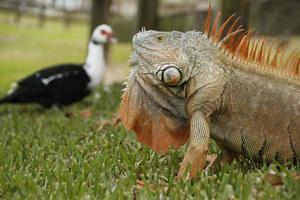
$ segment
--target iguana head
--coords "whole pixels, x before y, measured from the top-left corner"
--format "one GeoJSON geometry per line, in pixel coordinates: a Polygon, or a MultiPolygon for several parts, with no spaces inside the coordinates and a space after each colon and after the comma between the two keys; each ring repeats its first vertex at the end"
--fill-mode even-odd
{"type": "Polygon", "coordinates": [[[145,32],[140,32],[134,36],[133,41],[133,48],[132,65],[137,61],[139,66],[144,65],[146,67],[139,67],[139,72],[146,73],[151,72],[155,72],[157,73],[152,73],[159,82],[163,82],[162,81],[170,86],[180,85],[180,82],[183,82],[183,76],[189,68],[187,67],[190,65],[189,60],[189,53],[187,50],[188,44],[187,44],[190,40],[186,38],[186,34],[181,32],[170,32],[148,31],[143,31],[145,32]],[[172,72],[170,71],[174,71],[174,78],[173,83],[168,82],[169,80],[165,80],[163,74],[168,74],[172,72]],[[168,69],[170,68],[175,70],[170,70],[164,71],[164,68],[169,65],[168,69]],[[178,74],[177,75],[176,70],[178,70],[178,74]]]}
{"type": "Polygon", "coordinates": [[[189,131],[188,120],[185,111],[185,83],[189,78],[192,69],[191,64],[194,58],[193,53],[193,46],[190,34],[200,34],[195,32],[189,32],[185,33],[179,32],[170,32],[144,31],[135,35],[133,39],[133,50],[130,61],[132,67],[122,99],[120,110],[120,116],[122,120],[127,128],[136,132],[139,141],[148,145],[157,151],[166,151],[170,145],[177,147],[181,146],[188,139],[189,131]]]}

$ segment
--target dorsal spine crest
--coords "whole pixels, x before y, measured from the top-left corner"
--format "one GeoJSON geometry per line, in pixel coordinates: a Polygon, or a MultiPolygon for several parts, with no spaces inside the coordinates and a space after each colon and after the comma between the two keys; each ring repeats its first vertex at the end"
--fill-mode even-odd
{"type": "Polygon", "coordinates": [[[247,30],[242,29],[241,25],[237,26],[240,17],[237,17],[234,21],[235,14],[231,15],[218,29],[218,23],[222,12],[218,12],[211,28],[212,14],[211,7],[210,5],[204,27],[204,34],[214,46],[218,47],[223,54],[235,61],[253,68],[254,71],[265,73],[269,73],[270,75],[274,75],[300,83],[300,75],[299,71],[300,65],[300,52],[297,50],[292,51],[292,53],[287,53],[287,45],[279,47],[275,47],[274,42],[270,42],[270,40],[263,37],[257,37],[255,31],[251,28],[247,30]],[[226,34],[222,37],[224,31],[231,21],[231,24],[226,34]]]}

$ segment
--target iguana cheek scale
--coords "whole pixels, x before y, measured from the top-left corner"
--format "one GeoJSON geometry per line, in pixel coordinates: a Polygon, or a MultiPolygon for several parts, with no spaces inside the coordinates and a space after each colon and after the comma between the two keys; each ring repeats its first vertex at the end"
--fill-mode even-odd
{"type": "Polygon", "coordinates": [[[204,167],[210,138],[214,139],[224,154],[224,159],[228,161],[239,154],[258,162],[271,162],[275,160],[284,164],[290,163],[295,164],[300,161],[300,84],[299,73],[300,55],[295,51],[288,55],[281,47],[276,50],[263,39],[252,39],[253,30],[244,31],[236,26],[238,19],[232,22],[233,15],[217,29],[219,13],[210,30],[211,11],[209,10],[204,33],[194,31],[185,33],[175,32],[142,31],[133,38],[133,51],[131,59],[132,68],[122,98],[120,109],[120,117],[127,128],[136,132],[138,140],[158,152],[166,152],[171,145],[177,148],[189,140],[189,144],[178,174],[180,178],[188,168],[191,178],[204,167]],[[174,66],[168,74],[160,73],[158,69],[165,69],[165,66],[174,66]],[[224,30],[231,22],[231,25],[223,38],[221,38],[224,30]],[[180,79],[169,79],[174,75],[180,79]],[[281,58],[286,55],[286,62],[281,58]]]}

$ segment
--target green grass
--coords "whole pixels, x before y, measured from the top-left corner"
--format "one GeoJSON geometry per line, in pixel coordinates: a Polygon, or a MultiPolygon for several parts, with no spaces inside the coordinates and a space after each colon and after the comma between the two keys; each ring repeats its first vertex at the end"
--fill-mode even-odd
{"type": "MultiPolygon", "coordinates": [[[[299,199],[300,191],[300,183],[291,178],[291,174],[299,171],[299,167],[287,169],[276,164],[259,167],[247,163],[227,165],[213,172],[200,174],[195,180],[189,180],[177,181],[175,177],[184,154],[186,145],[179,150],[172,150],[166,154],[158,154],[137,142],[133,133],[126,131],[123,126],[117,127],[108,127],[101,131],[97,131],[98,124],[105,119],[110,119],[113,114],[117,112],[122,88],[119,83],[109,87],[100,86],[97,90],[100,94],[100,99],[91,96],[81,102],[60,110],[55,108],[44,110],[35,105],[27,106],[0,106],[0,199],[299,199]],[[283,177],[283,185],[274,187],[263,178],[271,169],[283,177]],[[79,113],[88,108],[92,111],[92,116],[85,117],[79,113]],[[138,185],[137,180],[145,182],[144,188],[138,185]]],[[[11,82],[41,67],[56,63],[68,61],[79,62],[83,60],[87,36],[87,27],[81,24],[73,25],[70,30],[64,28],[61,23],[51,21],[46,23],[46,27],[42,29],[36,28],[36,21],[31,18],[25,18],[21,24],[16,26],[11,23],[12,16],[7,14],[0,14],[0,85],[1,89],[0,94],[4,94],[11,82]]],[[[128,58],[130,44],[120,44],[112,47],[112,63],[124,63],[128,58]]],[[[218,151],[214,144],[210,151],[214,153],[218,151]]]]}

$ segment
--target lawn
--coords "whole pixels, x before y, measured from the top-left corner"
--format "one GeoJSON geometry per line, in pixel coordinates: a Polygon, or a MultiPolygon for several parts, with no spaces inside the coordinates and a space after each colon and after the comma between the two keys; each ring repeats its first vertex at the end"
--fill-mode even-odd
{"type": "MultiPolygon", "coordinates": [[[[178,150],[173,150],[165,154],[158,154],[146,147],[136,142],[134,134],[128,131],[122,126],[115,127],[109,126],[98,132],[98,127],[104,120],[109,119],[117,112],[120,99],[122,84],[115,84],[108,87],[101,86],[97,88],[100,98],[93,95],[81,102],[60,110],[56,108],[45,110],[36,105],[26,106],[0,106],[0,199],[298,199],[300,195],[300,184],[291,177],[293,173],[299,173],[300,169],[296,167],[288,169],[275,163],[269,166],[265,165],[259,167],[250,162],[234,163],[223,167],[213,172],[203,173],[193,180],[176,180],[175,177],[184,154],[186,146],[178,150]],[[271,178],[280,182],[277,187],[270,183],[271,178]],[[271,176],[270,172],[278,174],[282,178],[271,176]]],[[[65,29],[60,22],[50,21],[41,29],[36,26],[36,21],[31,18],[26,18],[16,27],[12,22],[12,15],[1,13],[0,18],[0,94],[3,95],[13,81],[41,67],[66,61],[75,62],[83,62],[87,39],[87,26],[83,24],[75,24],[69,29],[65,29]]],[[[130,44],[113,45],[110,62],[114,64],[121,64],[127,61],[130,50],[130,44]]],[[[212,144],[211,153],[218,153],[216,146],[212,144]]]]}

